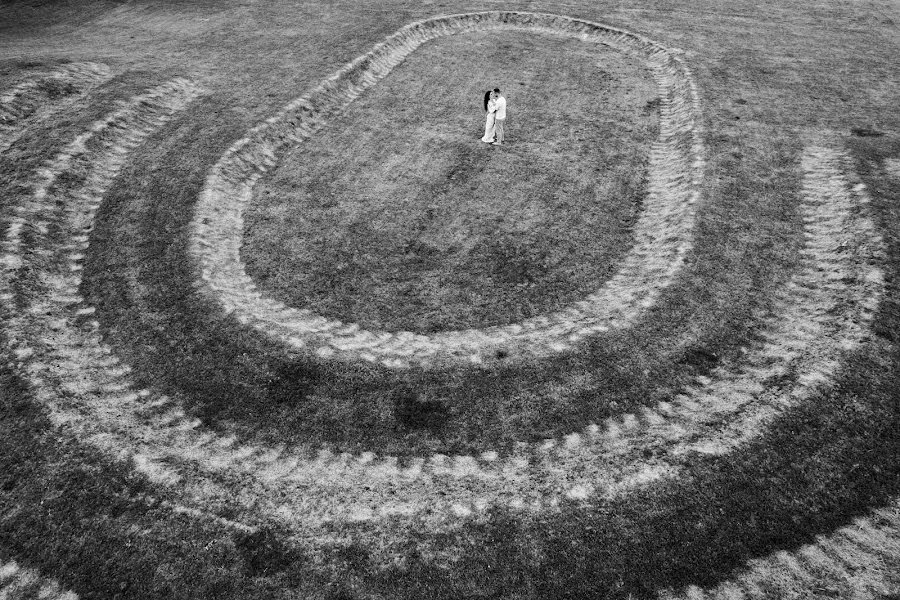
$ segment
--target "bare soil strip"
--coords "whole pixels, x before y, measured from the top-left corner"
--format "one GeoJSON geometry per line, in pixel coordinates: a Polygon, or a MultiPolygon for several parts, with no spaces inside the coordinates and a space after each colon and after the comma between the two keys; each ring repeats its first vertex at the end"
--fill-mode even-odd
{"type": "Polygon", "coordinates": [[[764,558],[750,561],[746,569],[734,578],[709,589],[692,586],[678,592],[667,590],[659,594],[660,600],[721,600],[790,597],[801,594],[812,588],[827,592],[832,597],[849,597],[875,600],[900,593],[900,579],[896,576],[900,569],[900,503],[895,502],[888,507],[876,510],[827,536],[817,536],[815,543],[807,544],[792,552],[780,551],[764,558]]]}
{"type": "Polygon", "coordinates": [[[70,591],[63,590],[55,580],[44,578],[35,570],[20,567],[15,561],[4,563],[0,561],[0,597],[4,600],[78,600],[78,595],[70,591]]]}
{"type": "Polygon", "coordinates": [[[51,71],[34,74],[9,90],[0,93],[0,153],[5,152],[22,134],[30,122],[43,120],[73,98],[81,96],[90,89],[97,86],[110,79],[112,75],[107,65],[92,63],[71,63],[59,67],[51,71]]]}
{"type": "Polygon", "coordinates": [[[704,165],[704,151],[700,136],[699,98],[688,68],[675,54],[646,38],[599,24],[546,14],[506,12],[464,14],[411,23],[339,71],[309,94],[294,101],[229,148],[211,172],[196,209],[190,252],[198,267],[197,287],[225,313],[303,355],[346,361],[364,360],[394,368],[470,363],[479,364],[520,356],[539,357],[569,350],[581,341],[609,330],[630,327],[674,279],[692,245],[691,234],[704,165]],[[240,257],[246,205],[251,201],[253,185],[287,150],[305,140],[426,41],[445,35],[498,29],[561,34],[594,43],[603,44],[644,59],[658,84],[660,97],[660,136],[651,148],[649,195],[634,230],[635,245],[623,260],[620,270],[596,292],[566,309],[510,325],[424,335],[406,331],[394,333],[362,330],[358,325],[329,319],[305,310],[290,307],[259,292],[240,257]]]}

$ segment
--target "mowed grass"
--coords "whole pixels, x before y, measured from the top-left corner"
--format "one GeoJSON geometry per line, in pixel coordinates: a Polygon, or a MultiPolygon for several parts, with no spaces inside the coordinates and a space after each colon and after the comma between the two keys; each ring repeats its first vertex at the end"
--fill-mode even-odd
{"type": "Polygon", "coordinates": [[[246,218],[242,255],[249,273],[263,290],[287,304],[371,329],[425,333],[511,323],[564,307],[596,290],[616,269],[617,260],[631,245],[630,231],[645,195],[649,143],[657,136],[657,86],[641,62],[604,46],[548,35],[499,32],[454,35],[427,43],[341,115],[287,156],[258,186],[246,218]],[[509,104],[506,145],[500,149],[478,141],[484,132],[483,91],[500,86],[509,104]]]}
{"type": "MultiPolygon", "coordinates": [[[[184,257],[185,226],[207,170],[230,142],[323,76],[408,20],[434,13],[484,7],[390,5],[384,13],[360,4],[198,6],[228,25],[201,39],[167,30],[166,45],[204,59],[192,65],[216,74],[217,91],[135,153],[107,199],[92,239],[85,288],[116,354],[135,367],[137,381],[176,396],[215,433],[237,433],[241,440],[326,443],[338,449],[404,452],[462,451],[575,430],[586,422],[667,397],[720,363],[740,360],[742,346],[754,343],[755,319],[795,268],[800,229],[796,213],[802,133],[838,129],[872,195],[877,225],[887,244],[888,292],[875,322],[873,343],[847,359],[834,391],[789,413],[757,443],[720,461],[688,456],[683,478],[619,500],[601,501],[533,518],[500,511],[446,535],[411,535],[392,568],[384,570],[368,552],[365,526],[342,528],[346,543],[313,558],[300,551],[288,533],[235,506],[228,515],[262,525],[261,533],[249,536],[204,519],[174,513],[153,498],[178,500],[134,473],[130,465],[102,455],[50,426],[38,402],[5,360],[0,371],[0,553],[55,577],[85,598],[318,598],[330,600],[373,598],[652,598],[660,587],[716,583],[740,571],[748,559],[811,541],[900,493],[900,441],[897,333],[900,329],[900,180],[884,167],[900,157],[892,95],[893,26],[883,21],[885,6],[719,4],[668,3],[634,7],[592,4],[535,7],[615,23],[686,48],[703,97],[709,164],[693,254],[685,275],[639,327],[544,364],[431,376],[298,363],[226,321],[219,321],[192,293],[192,272],[184,257]],[[400,387],[446,408],[436,419],[404,418],[392,392],[400,387]],[[850,127],[870,127],[887,135],[855,137],[850,127]]],[[[122,98],[158,82],[157,64],[170,60],[153,48],[155,37],[126,11],[117,13],[117,27],[46,35],[47,54],[121,52],[131,63],[154,64],[153,72],[133,73],[103,88],[77,111],[44,125],[2,157],[2,203],[16,201],[9,189],[122,98]]],[[[774,579],[762,585],[770,597],[822,596],[852,599],[865,582],[856,579],[782,590],[774,579]]],[[[179,8],[171,3],[151,3],[136,12],[177,23],[179,8]]],[[[178,73],[191,71],[186,64],[169,64],[178,73]]],[[[471,137],[481,126],[472,116],[471,137]]]]}

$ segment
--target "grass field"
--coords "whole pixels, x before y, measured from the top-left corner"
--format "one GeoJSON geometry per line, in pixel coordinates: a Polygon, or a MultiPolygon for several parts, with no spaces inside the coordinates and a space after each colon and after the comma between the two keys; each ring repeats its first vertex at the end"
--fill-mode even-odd
{"type": "Polygon", "coordinates": [[[650,142],[656,137],[654,102],[658,103],[656,87],[639,64],[628,64],[621,53],[610,50],[600,55],[584,42],[511,32],[445,37],[415,53],[384,82],[277,166],[271,181],[260,184],[248,221],[244,253],[250,274],[268,291],[289,304],[379,329],[429,332],[506,324],[558,309],[591,293],[607,278],[630,243],[629,226],[639,210],[650,142]],[[469,143],[483,125],[479,104],[485,81],[496,81],[516,103],[515,128],[541,135],[512,142],[507,153],[469,143]],[[443,57],[459,57],[444,64],[448,74],[438,81],[423,80],[422,74],[443,57]],[[444,99],[440,108],[433,106],[436,97],[444,99]]]}
{"type": "Polygon", "coordinates": [[[74,3],[15,1],[0,9],[0,598],[208,598],[433,599],[900,597],[900,113],[900,8],[893,2],[483,2],[93,1],[74,3]],[[481,94],[500,86],[510,103],[506,145],[484,145],[481,94]]]}

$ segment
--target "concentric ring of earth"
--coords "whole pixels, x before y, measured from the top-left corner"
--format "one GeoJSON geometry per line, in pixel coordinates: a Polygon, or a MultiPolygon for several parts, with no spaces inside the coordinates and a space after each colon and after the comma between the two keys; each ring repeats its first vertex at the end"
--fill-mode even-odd
{"type": "Polygon", "coordinates": [[[542,357],[567,351],[583,341],[606,331],[630,327],[674,280],[691,246],[691,233],[704,163],[704,150],[699,135],[699,101],[688,68],[672,53],[648,39],[602,25],[550,15],[510,12],[439,17],[407,25],[333,75],[308,95],[297,99],[233,144],[210,172],[192,223],[190,254],[197,263],[197,287],[225,313],[294,351],[327,359],[371,362],[398,369],[501,361],[508,357],[542,357]],[[615,275],[587,298],[561,310],[506,326],[443,332],[428,336],[405,331],[393,333],[361,329],[358,324],[328,319],[305,308],[294,309],[258,291],[239,255],[243,237],[243,218],[252,190],[259,178],[278,162],[284,151],[310,137],[427,41],[473,30],[551,31],[592,44],[608,46],[644,60],[658,84],[661,116],[658,141],[651,147],[648,193],[635,227],[635,244],[623,259],[615,275]]]}

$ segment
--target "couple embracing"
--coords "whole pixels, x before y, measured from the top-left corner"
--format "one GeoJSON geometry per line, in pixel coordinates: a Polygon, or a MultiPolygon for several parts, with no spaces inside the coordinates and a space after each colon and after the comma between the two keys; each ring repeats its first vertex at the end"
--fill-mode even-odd
{"type": "Polygon", "coordinates": [[[504,138],[504,127],[506,116],[506,100],[500,93],[499,87],[493,90],[486,92],[484,96],[484,108],[487,113],[485,129],[485,133],[481,141],[495,145],[502,145],[504,138]]]}

